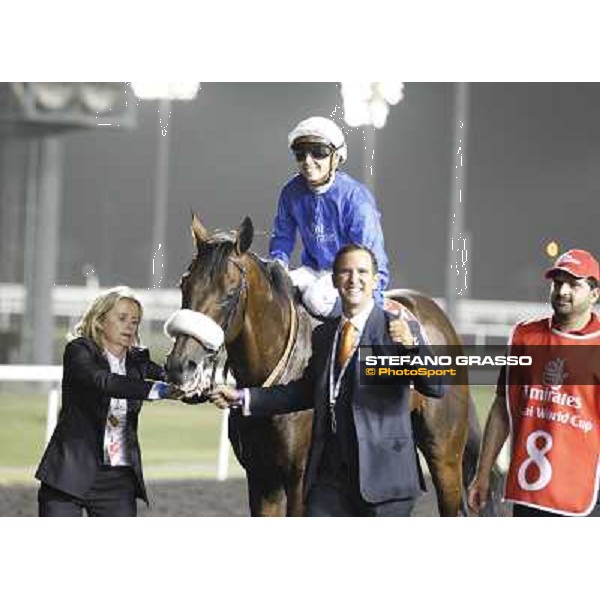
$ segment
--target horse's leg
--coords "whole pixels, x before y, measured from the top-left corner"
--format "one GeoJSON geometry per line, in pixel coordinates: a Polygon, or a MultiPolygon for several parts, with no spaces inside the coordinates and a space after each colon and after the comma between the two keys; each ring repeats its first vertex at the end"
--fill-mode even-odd
{"type": "Polygon", "coordinates": [[[246,472],[249,506],[251,516],[285,516],[285,510],[286,502],[283,476],[280,467],[276,464],[272,455],[266,450],[276,448],[276,440],[273,427],[269,419],[261,418],[244,417],[235,411],[231,411],[229,419],[229,438],[236,457],[239,462],[246,472]]]}
{"type": "Polygon", "coordinates": [[[451,455],[444,449],[433,446],[429,450],[424,452],[431,474],[433,482],[437,492],[438,508],[440,516],[445,517],[453,517],[458,516],[461,508],[462,496],[462,466],[459,454],[451,455]]]}
{"type": "Polygon", "coordinates": [[[417,444],[426,459],[437,494],[438,508],[440,516],[458,516],[461,507],[462,489],[462,459],[467,436],[467,390],[453,386],[442,399],[436,400],[428,400],[418,395],[417,407],[413,412],[413,424],[417,444]]]}
{"type": "Polygon", "coordinates": [[[270,477],[259,476],[247,474],[248,492],[251,516],[284,516],[297,517],[304,516],[303,484],[304,470],[303,462],[301,466],[293,465],[285,474],[279,473],[272,473],[270,477]]]}
{"type": "Polygon", "coordinates": [[[285,464],[285,487],[287,499],[286,516],[304,516],[305,506],[303,496],[303,487],[308,451],[311,439],[312,421],[312,411],[304,411],[284,416],[285,418],[277,420],[276,425],[279,437],[281,456],[284,457],[283,464],[285,464]]]}
{"type": "Polygon", "coordinates": [[[286,495],[283,485],[275,484],[273,478],[266,478],[262,475],[258,476],[249,472],[248,471],[247,476],[248,493],[251,517],[271,517],[286,516],[286,495]]]}
{"type": "Polygon", "coordinates": [[[286,516],[293,517],[299,517],[304,516],[305,508],[305,504],[303,498],[303,485],[304,469],[300,470],[293,468],[288,475],[286,483],[287,507],[286,516]]]}

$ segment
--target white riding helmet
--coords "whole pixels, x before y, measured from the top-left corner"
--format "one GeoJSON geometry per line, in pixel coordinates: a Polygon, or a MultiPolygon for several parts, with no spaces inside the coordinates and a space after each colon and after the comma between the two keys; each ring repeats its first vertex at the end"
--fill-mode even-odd
{"type": "Polygon", "coordinates": [[[344,135],[339,126],[332,120],[319,116],[315,116],[304,120],[297,124],[295,128],[288,134],[288,145],[291,149],[295,140],[301,137],[312,136],[321,138],[327,143],[333,146],[336,150],[340,159],[340,163],[346,162],[347,154],[347,148],[344,135]]]}

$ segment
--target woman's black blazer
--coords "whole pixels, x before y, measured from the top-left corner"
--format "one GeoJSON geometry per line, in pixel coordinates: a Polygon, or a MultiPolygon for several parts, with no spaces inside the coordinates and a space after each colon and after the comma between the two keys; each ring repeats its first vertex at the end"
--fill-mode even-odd
{"type": "Polygon", "coordinates": [[[126,432],[130,454],[130,463],[135,474],[137,496],[148,502],[142,471],[141,454],[137,434],[139,412],[152,386],[151,380],[164,380],[164,370],[150,359],[148,350],[144,348],[131,348],[126,355],[126,377],[111,373],[108,362],[99,346],[89,338],[81,337],[67,343],[63,358],[62,403],[57,425],[36,472],[35,477],[44,483],[81,499],[94,482],[98,470],[103,462],[103,440],[107,416],[111,397],[128,399],[126,432]]]}

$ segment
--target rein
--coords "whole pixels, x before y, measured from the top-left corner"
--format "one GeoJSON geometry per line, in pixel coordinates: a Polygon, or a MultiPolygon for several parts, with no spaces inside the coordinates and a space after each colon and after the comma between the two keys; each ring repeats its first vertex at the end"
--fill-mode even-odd
{"type": "Polygon", "coordinates": [[[241,274],[241,282],[231,299],[231,307],[228,311],[223,328],[224,334],[226,335],[235,315],[238,311],[241,301],[242,294],[247,291],[248,287],[247,280],[247,270],[243,265],[230,258],[228,260],[238,268],[241,274]]]}
{"type": "MultiPolygon", "coordinates": [[[[269,387],[275,383],[281,376],[289,359],[296,337],[298,325],[298,315],[292,298],[290,298],[290,330],[284,351],[277,364],[273,370],[262,385],[262,387],[269,387]]],[[[235,314],[238,312],[238,308],[241,301],[242,293],[248,291],[247,276],[247,271],[245,266],[230,258],[228,259],[241,271],[242,280],[232,300],[232,307],[229,311],[223,329],[226,334],[235,314]]],[[[216,375],[216,364],[216,359],[213,371],[213,383],[216,375]]]]}
{"type": "MultiPolygon", "coordinates": [[[[225,340],[221,347],[211,354],[209,358],[212,369],[210,380],[210,388],[215,386],[218,366],[221,362],[226,352],[226,338],[235,318],[241,311],[243,315],[246,308],[242,303],[247,303],[248,293],[248,271],[244,265],[229,256],[228,261],[235,265],[240,272],[241,278],[239,286],[227,297],[219,303],[226,311],[223,325],[221,327],[225,340]]],[[[280,380],[289,361],[297,336],[299,317],[292,296],[289,300],[290,314],[290,329],[284,351],[276,365],[261,386],[268,387],[280,380]]],[[[256,261],[256,257],[250,253],[251,258],[256,261]]],[[[223,373],[227,373],[227,366],[225,366],[223,373]]]]}
{"type": "MultiPolygon", "coordinates": [[[[238,268],[241,274],[241,282],[232,298],[231,306],[228,310],[223,327],[222,328],[225,335],[226,335],[235,315],[238,311],[241,300],[242,294],[247,291],[248,287],[247,282],[247,269],[232,258],[227,259],[238,268]]],[[[210,388],[214,388],[216,383],[217,367],[226,354],[225,345],[224,343],[217,351],[212,358],[212,371],[210,381],[210,388]]],[[[226,377],[227,367],[225,360],[225,365],[222,376],[226,377]]]]}
{"type": "Polygon", "coordinates": [[[285,350],[278,363],[267,379],[263,383],[261,387],[269,387],[275,383],[281,375],[288,361],[293,345],[295,341],[298,324],[298,315],[292,299],[290,297],[290,307],[291,319],[290,334],[289,334],[285,350]]]}

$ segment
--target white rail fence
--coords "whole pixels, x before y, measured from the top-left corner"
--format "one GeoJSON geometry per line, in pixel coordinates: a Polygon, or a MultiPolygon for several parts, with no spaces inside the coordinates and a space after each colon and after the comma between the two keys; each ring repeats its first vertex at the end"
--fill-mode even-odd
{"type": "MultiPolygon", "coordinates": [[[[47,416],[46,421],[45,444],[49,442],[57,423],[61,400],[62,366],[48,365],[0,365],[0,382],[41,383],[49,384],[47,403],[47,416]]],[[[222,415],[220,430],[217,464],[217,479],[222,482],[228,478],[229,459],[228,422],[229,411],[225,410],[222,415]]]]}
{"type": "MultiPolygon", "coordinates": [[[[458,302],[458,329],[460,333],[474,336],[476,345],[481,345],[490,337],[503,337],[507,335],[510,328],[516,321],[549,312],[550,308],[547,303],[540,303],[463,299],[458,302]]],[[[64,286],[54,285],[52,292],[52,314],[56,317],[74,318],[82,314],[97,295],[106,289],[92,286],[64,286]]],[[[181,305],[181,291],[175,288],[167,289],[147,289],[142,288],[134,290],[144,305],[144,321],[164,321],[181,305]]],[[[0,330],[7,328],[12,315],[23,315],[25,310],[26,290],[22,284],[0,283],[0,330]]],[[[443,308],[445,303],[443,299],[434,299],[443,308]]]]}
{"type": "Polygon", "coordinates": [[[0,382],[50,383],[48,394],[45,443],[48,443],[56,425],[60,406],[60,389],[62,377],[62,366],[17,365],[0,365],[0,382]]]}

